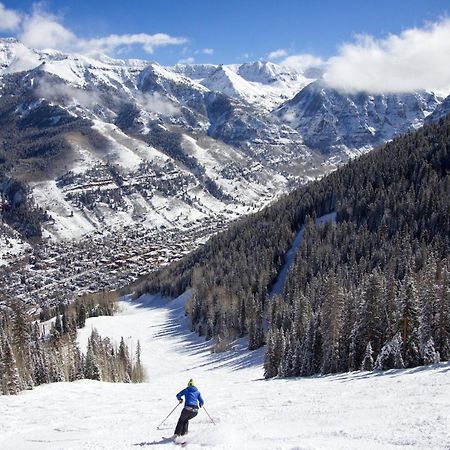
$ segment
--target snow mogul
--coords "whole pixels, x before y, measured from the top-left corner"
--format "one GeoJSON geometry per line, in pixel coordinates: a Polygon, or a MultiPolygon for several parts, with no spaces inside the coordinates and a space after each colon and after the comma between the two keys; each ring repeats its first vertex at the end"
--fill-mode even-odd
{"type": "Polygon", "coordinates": [[[176,397],[180,403],[184,403],[182,397],[185,396],[185,405],[182,411],[179,419],[175,429],[173,438],[180,436],[186,435],[188,431],[189,420],[193,419],[198,413],[199,408],[203,407],[204,401],[199,390],[195,387],[193,379],[190,379],[188,383],[186,388],[179,392],[176,397]]]}

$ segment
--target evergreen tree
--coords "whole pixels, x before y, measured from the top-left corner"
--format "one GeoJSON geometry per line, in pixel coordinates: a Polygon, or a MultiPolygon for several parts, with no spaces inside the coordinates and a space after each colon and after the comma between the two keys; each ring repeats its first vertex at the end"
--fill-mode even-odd
{"type": "Polygon", "coordinates": [[[342,325],[341,318],[343,302],[343,294],[334,276],[325,281],[323,304],[321,311],[322,313],[322,351],[323,355],[322,366],[322,373],[337,372],[339,364],[340,352],[341,329],[342,325]]]}
{"type": "Polygon", "coordinates": [[[271,378],[277,375],[278,371],[277,361],[275,347],[275,342],[274,333],[271,329],[268,336],[267,349],[265,354],[264,365],[264,376],[267,380],[267,378],[271,378]]]}
{"type": "Polygon", "coordinates": [[[48,383],[50,382],[49,363],[47,353],[42,345],[40,340],[35,340],[33,350],[32,352],[33,356],[33,362],[34,372],[33,376],[36,384],[38,385],[48,383]]]}
{"type": "Polygon", "coordinates": [[[359,327],[361,334],[358,341],[365,346],[370,342],[375,355],[380,352],[383,341],[384,334],[383,325],[383,292],[384,292],[382,275],[378,272],[374,271],[366,282],[363,294],[363,303],[361,313],[361,323],[359,327]]]}
{"type": "Polygon", "coordinates": [[[139,339],[137,343],[136,354],[136,360],[135,365],[133,369],[133,374],[132,381],[136,383],[140,383],[144,381],[144,370],[141,361],[141,347],[139,339]]]}
{"type": "Polygon", "coordinates": [[[119,351],[118,355],[120,367],[120,375],[123,382],[131,382],[131,365],[129,357],[128,349],[122,336],[119,347],[119,351]]]}
{"type": "Polygon", "coordinates": [[[432,338],[430,338],[425,347],[423,353],[423,357],[424,363],[425,365],[434,364],[440,362],[440,357],[438,352],[436,351],[434,343],[432,338]]]}
{"type": "Polygon", "coordinates": [[[93,341],[92,340],[92,334],[88,341],[88,343],[85,364],[85,372],[84,374],[85,378],[101,381],[100,368],[96,358],[93,341]]]}
{"type": "Polygon", "coordinates": [[[421,313],[420,314],[419,336],[420,350],[421,355],[425,360],[425,350],[431,340],[432,342],[436,335],[437,323],[437,308],[438,302],[436,286],[436,262],[433,256],[428,260],[425,268],[423,271],[418,291],[418,295],[421,313]]]}
{"type": "Polygon", "coordinates": [[[441,278],[438,295],[437,314],[436,323],[437,321],[436,340],[436,348],[440,354],[441,360],[446,360],[450,359],[450,273],[447,267],[443,267],[442,270],[441,278]]]}
{"type": "Polygon", "coordinates": [[[373,354],[372,345],[371,347],[371,342],[369,341],[366,347],[366,349],[363,361],[361,365],[361,370],[368,371],[372,371],[374,367],[373,354]]]}
{"type": "Polygon", "coordinates": [[[381,351],[378,356],[375,363],[374,369],[377,370],[399,369],[404,367],[404,364],[402,355],[403,345],[401,335],[399,332],[394,337],[383,346],[381,351]]]}
{"type": "Polygon", "coordinates": [[[2,391],[4,395],[16,394],[22,389],[22,385],[16,363],[15,357],[10,344],[6,338],[3,344],[3,366],[2,387],[2,391]]]}
{"type": "Polygon", "coordinates": [[[420,363],[419,336],[418,330],[419,326],[418,295],[414,279],[410,274],[406,278],[402,286],[400,294],[401,295],[400,299],[402,306],[402,316],[401,321],[403,346],[402,353],[404,363],[408,367],[414,367],[420,363]]]}

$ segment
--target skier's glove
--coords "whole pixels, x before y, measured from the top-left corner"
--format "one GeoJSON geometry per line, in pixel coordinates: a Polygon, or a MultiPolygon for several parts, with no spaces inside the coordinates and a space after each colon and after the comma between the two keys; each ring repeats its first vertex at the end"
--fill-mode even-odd
{"type": "Polygon", "coordinates": [[[183,403],[183,399],[179,399],[179,404],[183,403]]]}

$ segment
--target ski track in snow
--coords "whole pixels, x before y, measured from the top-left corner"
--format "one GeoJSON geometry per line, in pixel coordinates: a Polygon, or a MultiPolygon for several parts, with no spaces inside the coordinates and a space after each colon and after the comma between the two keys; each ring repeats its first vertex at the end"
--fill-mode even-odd
{"type": "MultiPolygon", "coordinates": [[[[302,227],[297,233],[292,245],[286,255],[286,260],[277,277],[276,281],[273,286],[270,292],[270,296],[276,295],[280,295],[283,291],[283,290],[288,273],[295,259],[296,254],[297,254],[303,239],[304,227],[302,227]]],[[[316,225],[321,225],[328,222],[336,222],[336,212],[332,212],[316,219],[316,225]]]]}
{"type": "Polygon", "coordinates": [[[145,296],[135,302],[127,300],[121,302],[122,311],[117,316],[88,319],[86,328],[79,332],[79,345],[84,349],[92,327],[96,327],[103,337],[109,336],[118,343],[121,335],[135,350],[137,339],[141,340],[143,361],[146,366],[148,381],[142,384],[103,383],[89,380],[40,386],[15,396],[0,396],[0,449],[152,449],[175,448],[175,444],[162,438],[171,435],[182,408],[180,406],[158,431],[158,425],[176,404],[175,394],[185,386],[190,377],[194,378],[205,399],[205,406],[218,425],[212,425],[205,411],[200,410],[198,416],[191,421],[186,447],[190,449],[287,449],[291,450],[320,449],[450,449],[450,363],[442,363],[434,366],[380,373],[357,372],[322,377],[264,380],[262,365],[264,348],[254,352],[246,352],[244,339],[237,343],[234,352],[211,354],[209,348],[211,344],[190,333],[188,320],[183,313],[187,294],[170,302],[154,296],[145,296]]]}

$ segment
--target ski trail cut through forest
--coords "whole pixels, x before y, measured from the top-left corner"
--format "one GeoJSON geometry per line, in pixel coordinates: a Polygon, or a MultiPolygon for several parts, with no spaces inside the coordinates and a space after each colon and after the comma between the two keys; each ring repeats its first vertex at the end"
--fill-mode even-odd
{"type": "MultiPolygon", "coordinates": [[[[295,257],[300,247],[303,238],[304,230],[304,225],[297,233],[292,245],[286,255],[286,261],[282,267],[272,288],[270,292],[270,296],[282,294],[288,273],[295,259],[295,257]]],[[[321,225],[328,222],[335,222],[336,218],[336,212],[332,212],[316,219],[316,225],[321,225]]]]}

